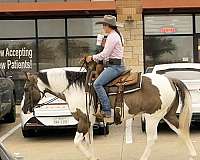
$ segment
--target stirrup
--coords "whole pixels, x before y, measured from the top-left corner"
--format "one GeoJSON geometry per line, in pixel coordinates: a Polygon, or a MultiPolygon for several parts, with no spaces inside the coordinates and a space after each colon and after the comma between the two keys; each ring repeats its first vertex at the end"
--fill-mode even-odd
{"type": "Polygon", "coordinates": [[[97,121],[102,122],[103,122],[109,125],[114,124],[114,117],[110,116],[106,116],[102,110],[101,112],[99,112],[92,115],[95,116],[97,120],[97,121]]]}

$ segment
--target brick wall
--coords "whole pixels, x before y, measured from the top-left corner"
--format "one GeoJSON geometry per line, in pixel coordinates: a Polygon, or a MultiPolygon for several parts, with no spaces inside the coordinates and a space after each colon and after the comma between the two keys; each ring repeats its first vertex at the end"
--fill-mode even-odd
{"type": "Polygon", "coordinates": [[[127,67],[130,68],[134,69],[136,71],[143,71],[143,65],[144,67],[143,60],[143,31],[142,12],[142,0],[118,0],[116,1],[117,5],[117,18],[120,23],[124,24],[124,27],[120,29],[124,37],[125,41],[125,53],[124,51],[125,57],[125,62],[127,67]]]}

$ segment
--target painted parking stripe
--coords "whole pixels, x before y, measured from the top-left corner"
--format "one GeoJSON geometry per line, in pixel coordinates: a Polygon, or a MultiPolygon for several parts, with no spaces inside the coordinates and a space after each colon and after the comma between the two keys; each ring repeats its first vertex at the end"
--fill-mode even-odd
{"type": "Polygon", "coordinates": [[[1,143],[10,136],[17,130],[21,127],[21,124],[19,124],[10,130],[5,134],[1,137],[0,138],[0,143],[1,143]]]}
{"type": "Polygon", "coordinates": [[[133,142],[132,138],[133,140],[132,135],[133,137],[132,130],[132,125],[133,119],[131,118],[129,119],[127,119],[126,122],[126,144],[130,144],[133,142]]]}

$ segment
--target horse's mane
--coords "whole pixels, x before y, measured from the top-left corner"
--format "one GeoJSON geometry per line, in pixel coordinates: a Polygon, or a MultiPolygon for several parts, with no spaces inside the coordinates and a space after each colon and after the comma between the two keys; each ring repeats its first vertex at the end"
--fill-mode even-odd
{"type": "Polygon", "coordinates": [[[66,76],[68,80],[69,84],[69,86],[74,85],[78,85],[76,86],[83,87],[85,85],[86,77],[86,72],[82,72],[68,71],[64,71],[66,72],[66,76]]]}
{"type": "MultiPolygon", "coordinates": [[[[56,84],[54,82],[61,83],[59,85],[63,84],[64,85],[66,84],[66,79],[68,82],[69,87],[73,85],[75,86],[82,87],[85,85],[86,78],[86,74],[87,74],[85,70],[80,68],[81,67],[66,67],[62,68],[54,68],[42,70],[39,72],[39,76],[38,76],[43,83],[50,87],[53,87],[51,86],[56,84]],[[52,83],[53,81],[53,84],[50,83],[52,83]]],[[[63,86],[63,87],[67,87],[68,86],[63,86]]]]}
{"type": "Polygon", "coordinates": [[[41,81],[48,86],[50,86],[49,83],[47,76],[47,72],[39,72],[38,76],[41,81]]]}

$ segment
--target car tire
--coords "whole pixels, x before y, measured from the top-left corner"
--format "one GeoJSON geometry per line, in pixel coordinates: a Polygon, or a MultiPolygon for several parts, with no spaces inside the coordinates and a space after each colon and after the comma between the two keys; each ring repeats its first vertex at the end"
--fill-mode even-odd
{"type": "Polygon", "coordinates": [[[108,135],[109,133],[109,125],[104,126],[106,127],[99,127],[98,132],[99,135],[108,135]]]}
{"type": "Polygon", "coordinates": [[[35,131],[31,129],[27,130],[22,129],[22,134],[24,138],[34,137],[35,135],[35,131]]]}
{"type": "Polygon", "coordinates": [[[141,120],[142,132],[146,133],[146,124],[145,119],[140,118],[142,119],[141,120]]]}
{"type": "Polygon", "coordinates": [[[14,95],[12,95],[11,100],[11,108],[10,112],[6,114],[3,118],[5,123],[12,123],[16,121],[16,107],[15,102],[14,95]]]}

